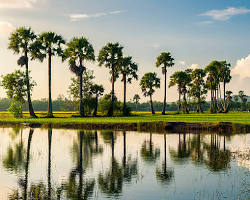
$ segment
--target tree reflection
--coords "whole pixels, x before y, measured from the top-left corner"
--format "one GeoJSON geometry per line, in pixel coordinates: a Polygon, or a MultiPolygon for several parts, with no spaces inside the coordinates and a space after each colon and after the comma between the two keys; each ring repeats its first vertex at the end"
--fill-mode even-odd
{"type": "Polygon", "coordinates": [[[164,160],[161,167],[157,167],[156,170],[156,177],[157,181],[161,183],[162,184],[168,184],[173,180],[174,176],[174,169],[172,168],[167,167],[166,154],[166,134],[164,134],[164,160]]]}
{"type": "Polygon", "coordinates": [[[192,136],[191,143],[191,152],[192,150],[191,156],[192,160],[195,165],[198,165],[203,164],[204,160],[204,148],[201,146],[203,146],[201,142],[201,134],[196,134],[193,138],[192,136]]]}
{"type": "Polygon", "coordinates": [[[158,158],[160,155],[160,150],[159,148],[155,148],[153,143],[152,140],[152,133],[150,133],[150,139],[148,142],[146,139],[142,145],[140,152],[142,159],[146,162],[150,164],[150,163],[154,163],[158,158]]]}

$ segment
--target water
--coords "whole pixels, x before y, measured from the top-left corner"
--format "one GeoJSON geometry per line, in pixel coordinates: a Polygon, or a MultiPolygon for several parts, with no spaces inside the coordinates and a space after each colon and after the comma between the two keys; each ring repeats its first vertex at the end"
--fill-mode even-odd
{"type": "Polygon", "coordinates": [[[49,129],[19,129],[5,128],[0,130],[0,199],[124,199],[174,199],[179,200],[200,199],[204,200],[209,199],[250,199],[249,157],[250,139],[250,134],[243,134],[223,137],[215,134],[157,134],[115,131],[85,131],[49,129]]]}

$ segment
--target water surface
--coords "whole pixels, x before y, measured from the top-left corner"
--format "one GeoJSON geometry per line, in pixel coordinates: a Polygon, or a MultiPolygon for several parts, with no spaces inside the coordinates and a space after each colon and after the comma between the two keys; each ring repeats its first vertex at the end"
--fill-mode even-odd
{"type": "Polygon", "coordinates": [[[50,129],[30,129],[6,128],[0,130],[0,199],[120,199],[174,199],[178,200],[195,199],[233,199],[250,199],[249,157],[250,139],[250,134],[242,134],[230,136],[222,136],[215,134],[162,134],[114,131],[90,131],[50,129]]]}

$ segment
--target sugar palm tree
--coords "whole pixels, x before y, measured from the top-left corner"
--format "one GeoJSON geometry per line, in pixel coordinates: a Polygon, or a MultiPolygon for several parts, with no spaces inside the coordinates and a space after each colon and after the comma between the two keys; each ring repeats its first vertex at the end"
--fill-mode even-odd
{"type": "Polygon", "coordinates": [[[97,116],[98,104],[98,100],[99,96],[102,96],[104,92],[104,87],[101,85],[95,84],[91,86],[91,92],[94,96],[95,94],[95,101],[96,99],[95,108],[93,114],[93,116],[97,116]]]}
{"type": "Polygon", "coordinates": [[[49,90],[48,99],[48,117],[53,117],[52,101],[51,88],[51,75],[52,61],[52,57],[57,55],[58,56],[62,57],[63,56],[63,52],[62,45],[65,44],[65,41],[61,35],[57,35],[56,33],[52,32],[45,32],[40,34],[36,42],[33,44],[32,57],[41,61],[42,63],[45,58],[48,58],[48,92],[49,90]]]}
{"type": "Polygon", "coordinates": [[[138,72],[138,65],[132,61],[132,57],[123,57],[121,63],[120,68],[120,72],[122,75],[122,79],[124,86],[124,95],[123,110],[123,114],[124,116],[128,115],[126,107],[126,90],[127,82],[130,83],[131,83],[132,79],[138,79],[137,70],[138,72]]]}
{"type": "Polygon", "coordinates": [[[173,59],[170,52],[163,52],[157,57],[156,66],[157,67],[163,66],[162,67],[162,72],[164,75],[164,96],[163,107],[162,114],[165,115],[166,103],[166,97],[167,81],[167,69],[168,67],[172,67],[174,64],[174,57],[173,59]]]}
{"type": "Polygon", "coordinates": [[[29,76],[29,58],[28,58],[32,49],[33,43],[37,36],[35,34],[30,28],[20,27],[22,28],[17,28],[15,32],[12,33],[9,39],[9,44],[8,48],[14,52],[16,54],[22,54],[18,61],[18,65],[23,66],[25,65],[25,73],[27,92],[27,96],[29,112],[31,117],[36,117],[32,104],[31,97],[30,77],[29,76]]]}
{"type": "Polygon", "coordinates": [[[149,73],[144,74],[140,82],[140,86],[143,93],[145,97],[148,96],[150,97],[150,102],[151,110],[152,114],[156,114],[155,113],[153,106],[152,95],[154,94],[155,90],[155,89],[160,88],[160,79],[158,78],[156,73],[149,72],[149,73]]]}
{"type": "Polygon", "coordinates": [[[64,53],[64,59],[68,59],[69,61],[70,66],[70,70],[78,76],[80,81],[79,82],[79,93],[80,91],[79,98],[80,96],[79,103],[79,115],[84,116],[83,94],[83,87],[82,89],[83,81],[83,73],[86,69],[86,67],[84,67],[84,61],[95,61],[94,49],[93,47],[86,38],[82,37],[78,38],[79,37],[74,37],[68,44],[67,42],[67,47],[64,53]]]}
{"type": "Polygon", "coordinates": [[[136,105],[136,112],[137,110],[137,106],[139,102],[140,98],[141,97],[137,94],[135,94],[133,98],[133,100],[136,105]]]}
{"type": "Polygon", "coordinates": [[[115,96],[114,92],[115,88],[115,82],[118,77],[118,73],[123,53],[122,52],[123,47],[117,42],[118,43],[111,43],[109,42],[100,50],[98,58],[99,66],[100,66],[104,65],[105,67],[110,69],[111,79],[112,84],[111,99],[111,105],[110,107],[107,115],[109,116],[113,116],[114,106],[115,96]]]}

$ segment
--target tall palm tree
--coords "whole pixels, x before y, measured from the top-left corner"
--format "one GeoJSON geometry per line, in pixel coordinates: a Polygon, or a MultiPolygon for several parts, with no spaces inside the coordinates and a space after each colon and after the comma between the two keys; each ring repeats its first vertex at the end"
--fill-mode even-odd
{"type": "Polygon", "coordinates": [[[166,103],[166,97],[167,81],[167,67],[172,67],[174,64],[174,57],[173,59],[170,52],[163,52],[157,57],[156,66],[157,67],[163,66],[162,67],[162,72],[164,75],[164,98],[162,114],[165,115],[166,103]]]}
{"type": "Polygon", "coordinates": [[[141,97],[137,94],[135,94],[133,98],[133,100],[136,105],[136,110],[137,112],[137,108],[140,98],[141,97]]]}
{"type": "Polygon", "coordinates": [[[22,54],[18,61],[18,65],[23,66],[25,65],[25,73],[27,92],[27,96],[29,112],[31,117],[37,117],[34,112],[31,99],[31,89],[30,85],[29,68],[29,60],[28,56],[30,55],[31,49],[33,45],[32,45],[37,36],[35,34],[30,28],[20,27],[22,28],[17,28],[15,32],[12,33],[9,39],[9,44],[8,48],[14,52],[16,54],[22,54]]]}
{"type": "Polygon", "coordinates": [[[126,90],[127,82],[130,83],[131,83],[132,79],[138,79],[137,70],[138,72],[138,65],[132,61],[132,57],[125,57],[123,58],[122,59],[120,68],[120,72],[122,75],[122,80],[124,84],[124,94],[123,111],[123,115],[125,116],[129,114],[127,111],[126,106],[126,90]]]}
{"type": "Polygon", "coordinates": [[[99,66],[100,66],[104,65],[105,67],[110,69],[112,86],[111,97],[111,105],[110,107],[107,115],[109,116],[113,116],[114,110],[115,93],[114,95],[115,88],[115,82],[118,77],[119,68],[121,61],[123,53],[122,52],[123,48],[118,42],[116,43],[111,43],[109,42],[100,50],[98,58],[99,66]]]}
{"type": "Polygon", "coordinates": [[[48,117],[53,117],[52,101],[51,86],[51,79],[52,57],[57,55],[58,56],[63,57],[63,52],[62,45],[65,44],[65,41],[61,35],[57,35],[56,33],[52,32],[45,32],[40,34],[36,42],[34,43],[32,53],[32,57],[41,61],[42,63],[45,58],[48,58],[48,92],[49,90],[48,99],[48,117]]]}
{"type": "Polygon", "coordinates": [[[104,91],[104,87],[101,85],[95,84],[91,86],[91,92],[94,96],[95,94],[95,102],[96,100],[95,104],[95,108],[93,114],[93,116],[97,116],[98,104],[98,100],[99,96],[103,95],[104,91]]]}
{"type": "Polygon", "coordinates": [[[144,74],[140,82],[140,86],[143,93],[145,97],[148,96],[150,97],[150,102],[151,110],[152,114],[156,114],[155,113],[153,106],[152,95],[154,94],[155,90],[155,89],[160,88],[160,79],[158,78],[156,73],[149,72],[149,73],[144,74]]]}
{"type": "Polygon", "coordinates": [[[83,72],[87,69],[84,65],[84,61],[95,61],[94,49],[93,47],[85,37],[74,37],[68,44],[67,42],[67,47],[64,53],[64,59],[68,59],[69,61],[70,66],[70,70],[78,76],[80,81],[79,82],[79,90],[80,94],[79,95],[80,99],[79,100],[79,112],[80,116],[84,116],[83,94],[83,72]]]}

